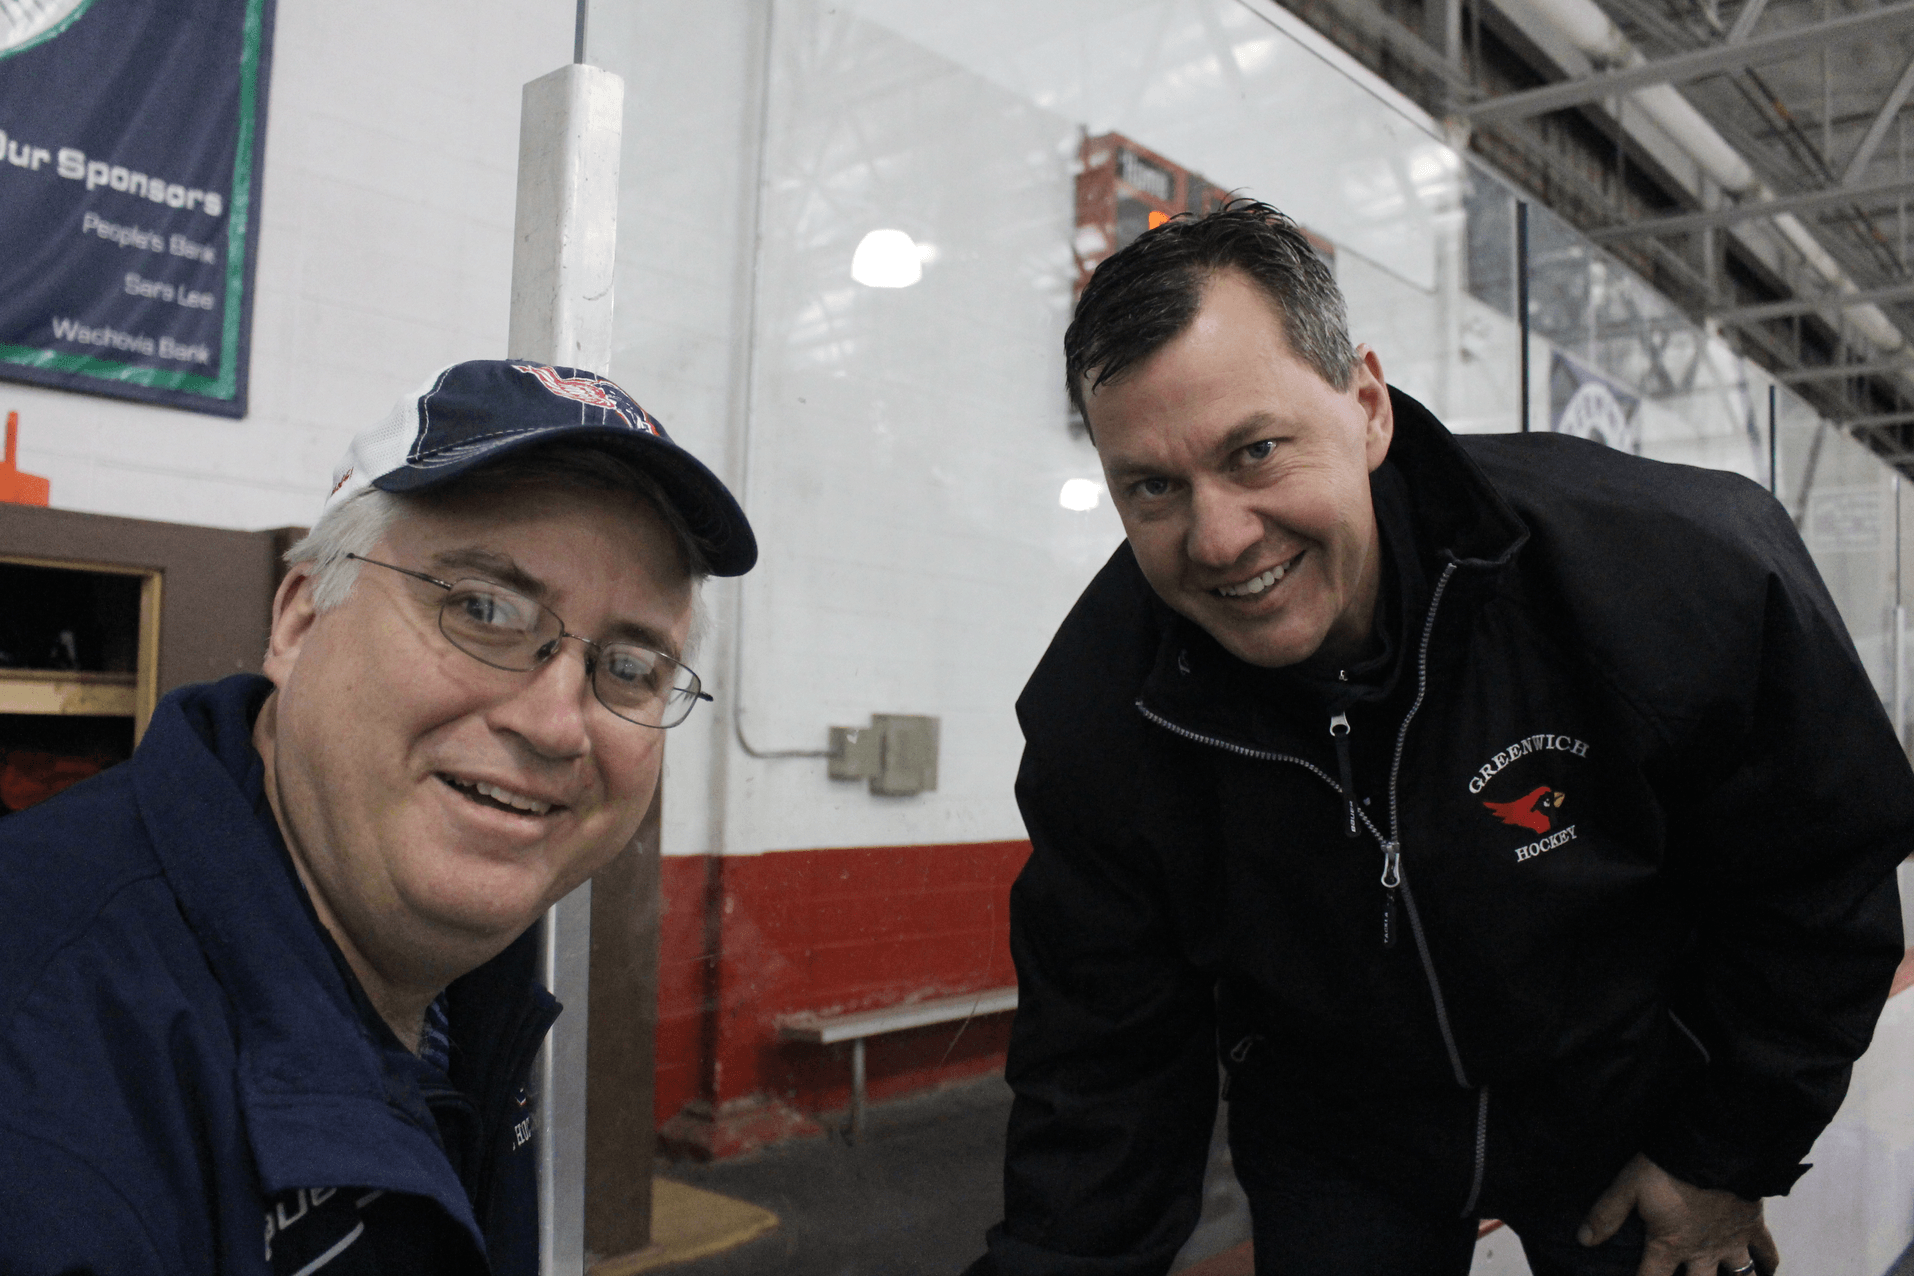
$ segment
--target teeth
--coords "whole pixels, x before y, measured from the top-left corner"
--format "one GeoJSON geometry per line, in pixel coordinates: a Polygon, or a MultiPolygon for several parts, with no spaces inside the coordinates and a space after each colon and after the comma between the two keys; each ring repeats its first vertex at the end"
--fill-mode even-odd
{"type": "Polygon", "coordinates": [[[1240,585],[1219,587],[1216,592],[1225,597],[1253,596],[1270,588],[1286,574],[1288,563],[1276,566],[1240,585]]]}
{"type": "Polygon", "coordinates": [[[551,810],[551,804],[539,801],[486,782],[474,782],[468,786],[478,793],[515,809],[541,815],[551,810]]]}

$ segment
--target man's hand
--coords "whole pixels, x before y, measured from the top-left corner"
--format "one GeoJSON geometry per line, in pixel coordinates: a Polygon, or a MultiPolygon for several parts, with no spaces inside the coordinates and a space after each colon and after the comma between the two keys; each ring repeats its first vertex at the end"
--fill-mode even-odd
{"type": "Polygon", "coordinates": [[[1698,1188],[1674,1178],[1640,1153],[1629,1162],[1590,1211],[1577,1237],[1585,1245],[1599,1245],[1611,1237],[1634,1211],[1644,1219],[1647,1240],[1638,1276],[1673,1276],[1685,1263],[1688,1276],[1713,1276],[1747,1270],[1750,1261],[1762,1276],[1772,1276],[1779,1264],[1778,1252],[1764,1222],[1762,1206],[1726,1191],[1698,1188]]]}

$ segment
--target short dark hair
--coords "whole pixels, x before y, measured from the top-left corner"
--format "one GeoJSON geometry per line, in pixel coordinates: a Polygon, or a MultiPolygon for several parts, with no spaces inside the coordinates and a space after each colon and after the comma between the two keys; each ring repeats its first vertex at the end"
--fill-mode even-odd
{"type": "Polygon", "coordinates": [[[1348,335],[1344,301],[1329,269],[1295,221],[1267,204],[1240,198],[1201,218],[1184,213],[1147,232],[1100,264],[1085,287],[1065,337],[1066,375],[1071,402],[1088,423],[1084,394],[1118,378],[1183,333],[1197,314],[1205,285],[1224,270],[1241,270],[1260,288],[1280,314],[1291,350],[1332,386],[1340,391],[1349,387],[1356,357],[1348,335]]]}

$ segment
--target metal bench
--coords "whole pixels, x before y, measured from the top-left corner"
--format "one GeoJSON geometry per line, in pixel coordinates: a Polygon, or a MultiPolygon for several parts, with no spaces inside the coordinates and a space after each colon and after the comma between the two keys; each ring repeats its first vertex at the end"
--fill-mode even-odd
{"type": "Polygon", "coordinates": [[[802,1014],[784,1019],[778,1027],[783,1039],[829,1045],[849,1040],[852,1044],[852,1103],[847,1136],[854,1143],[862,1132],[866,1092],[865,1040],[870,1037],[941,1023],[956,1021],[1015,1009],[1018,1003],[1017,987],[1009,986],[932,1000],[904,1004],[876,1010],[834,1015],[802,1014]]]}

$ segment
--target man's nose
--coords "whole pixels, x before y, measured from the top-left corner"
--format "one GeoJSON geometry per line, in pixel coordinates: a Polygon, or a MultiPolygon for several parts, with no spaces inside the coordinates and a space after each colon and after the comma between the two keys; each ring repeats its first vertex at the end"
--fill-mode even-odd
{"type": "Polygon", "coordinates": [[[568,641],[561,641],[558,651],[535,669],[520,676],[523,680],[512,695],[496,706],[490,717],[494,725],[518,735],[543,759],[566,760],[580,756],[589,750],[588,724],[595,700],[588,668],[590,649],[568,641]]]}
{"type": "Polygon", "coordinates": [[[1262,539],[1264,529],[1260,518],[1241,496],[1208,484],[1198,484],[1191,492],[1191,520],[1186,539],[1186,553],[1197,566],[1219,570],[1234,565],[1262,539]]]}

